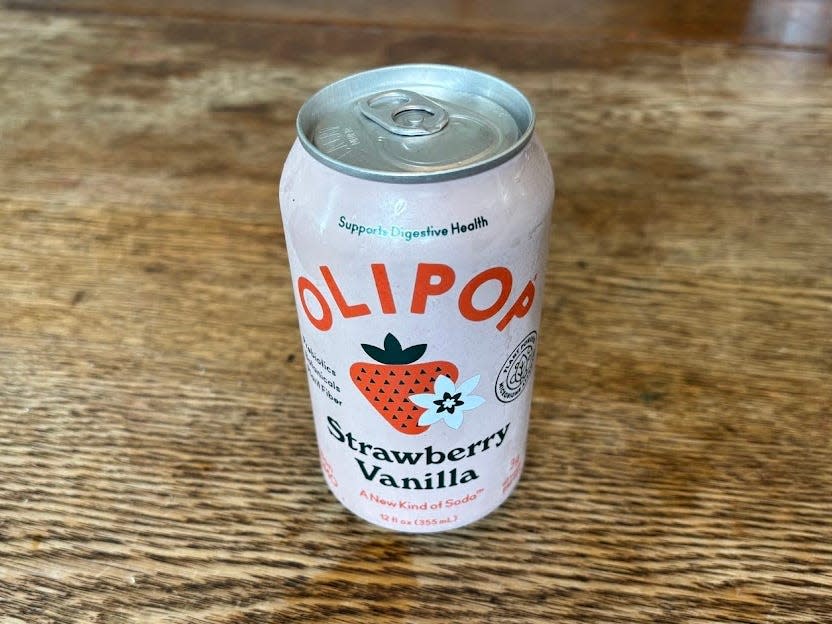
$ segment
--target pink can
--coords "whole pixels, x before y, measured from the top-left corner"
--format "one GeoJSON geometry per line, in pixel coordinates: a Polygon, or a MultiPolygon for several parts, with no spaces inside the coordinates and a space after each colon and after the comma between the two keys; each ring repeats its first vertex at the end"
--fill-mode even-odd
{"type": "Polygon", "coordinates": [[[526,97],[506,82],[484,73],[452,66],[404,64],[351,75],[322,89],[303,105],[297,119],[298,137],[286,161],[280,183],[280,202],[323,474],[332,492],[345,507],[369,522],[397,531],[432,532],[464,526],[494,511],[511,493],[523,471],[554,189],[552,172],[544,150],[534,134],[534,112],[526,97]]]}

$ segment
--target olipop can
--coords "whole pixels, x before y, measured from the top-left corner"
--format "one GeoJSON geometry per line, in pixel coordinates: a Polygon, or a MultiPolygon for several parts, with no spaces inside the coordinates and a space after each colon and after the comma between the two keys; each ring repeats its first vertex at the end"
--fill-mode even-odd
{"type": "Polygon", "coordinates": [[[554,188],[550,164],[534,131],[534,112],[526,97],[503,80],[472,70],[442,65],[402,65],[355,74],[323,88],[301,107],[297,121],[298,137],[284,165],[279,195],[322,468],[331,491],[345,507],[371,523],[403,532],[432,532],[463,526],[490,513],[510,495],[520,475],[524,461],[554,188]]]}

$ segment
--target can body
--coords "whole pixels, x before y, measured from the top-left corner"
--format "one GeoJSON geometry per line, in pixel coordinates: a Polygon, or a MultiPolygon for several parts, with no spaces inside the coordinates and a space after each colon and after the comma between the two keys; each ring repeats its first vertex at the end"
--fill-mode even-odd
{"type": "Polygon", "coordinates": [[[509,496],[519,478],[524,461],[554,188],[550,166],[538,139],[532,138],[515,156],[489,169],[453,179],[408,184],[363,178],[329,168],[296,141],[285,164],[280,185],[280,202],[322,468],[330,489],[344,506],[367,521],[398,531],[427,532],[461,527],[493,511],[509,496]]]}

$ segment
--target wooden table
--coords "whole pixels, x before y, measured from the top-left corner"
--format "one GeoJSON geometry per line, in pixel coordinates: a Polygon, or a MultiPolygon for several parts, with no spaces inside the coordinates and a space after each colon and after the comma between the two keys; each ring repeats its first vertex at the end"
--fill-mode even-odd
{"type": "Polygon", "coordinates": [[[303,622],[665,622],[832,622],[832,67],[829,55],[832,3],[820,0],[733,2],[426,2],[425,7],[363,4],[162,1],[8,1],[0,20],[0,624],[226,624],[303,622]],[[277,181],[300,103],[327,81],[369,66],[420,60],[463,64],[498,73],[528,93],[538,109],[538,127],[558,178],[558,195],[526,475],[502,510],[471,527],[445,534],[412,537],[379,530],[353,517],[331,497],[320,474],[276,196],[277,181]]]}

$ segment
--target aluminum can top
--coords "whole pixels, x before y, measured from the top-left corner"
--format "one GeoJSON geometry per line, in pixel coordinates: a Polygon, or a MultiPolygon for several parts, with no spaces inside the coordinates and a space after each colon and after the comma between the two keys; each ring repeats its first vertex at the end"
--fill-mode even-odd
{"type": "Polygon", "coordinates": [[[447,65],[412,64],[386,67],[351,75],[325,87],[310,98],[299,111],[297,125],[299,140],[310,155],[327,166],[355,177],[391,182],[423,183],[465,177],[491,168],[513,157],[529,142],[534,129],[534,111],[528,99],[517,89],[501,79],[475,70],[447,65]]]}

